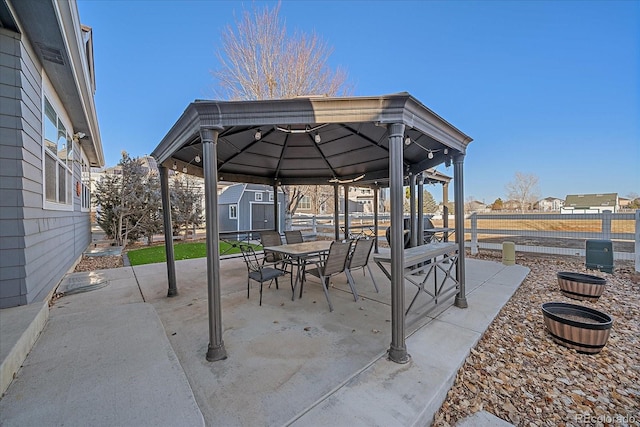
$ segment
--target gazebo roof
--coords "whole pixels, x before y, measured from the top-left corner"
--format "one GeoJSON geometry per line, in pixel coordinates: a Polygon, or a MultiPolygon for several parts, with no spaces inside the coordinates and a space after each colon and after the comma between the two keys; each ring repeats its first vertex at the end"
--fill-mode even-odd
{"type": "Polygon", "coordinates": [[[217,154],[219,179],[237,182],[269,184],[324,184],[362,180],[362,183],[389,179],[389,146],[387,124],[400,123],[406,125],[405,136],[411,140],[402,150],[405,173],[418,173],[448,161],[457,153],[465,153],[470,138],[405,92],[391,95],[366,97],[300,97],[292,99],[252,101],[213,101],[197,100],[189,105],[152,154],[164,166],[182,171],[185,166],[189,174],[202,176],[202,145],[200,131],[204,128],[218,129],[217,154]]]}

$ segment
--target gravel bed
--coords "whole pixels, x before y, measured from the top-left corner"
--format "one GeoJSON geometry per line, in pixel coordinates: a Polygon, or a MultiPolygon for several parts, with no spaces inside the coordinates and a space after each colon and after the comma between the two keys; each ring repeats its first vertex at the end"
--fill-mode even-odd
{"type": "Polygon", "coordinates": [[[116,268],[124,266],[122,256],[84,256],[83,254],[82,260],[75,266],[74,272],[84,272],[97,270],[104,269],[116,268]]]}
{"type": "MultiPolygon", "coordinates": [[[[516,262],[531,269],[529,275],[492,323],[459,371],[454,384],[434,419],[433,426],[453,426],[460,420],[482,409],[517,426],[640,426],[640,302],[640,280],[631,262],[616,261],[614,275],[585,269],[584,258],[518,254],[516,262]],[[610,314],[614,320],[610,338],[602,351],[594,355],[583,354],[556,344],[545,329],[541,305],[550,301],[565,302],[583,305],[610,314]],[[580,272],[607,278],[607,287],[597,302],[572,300],[559,292],[556,275],[560,271],[580,272]]],[[[501,253],[486,251],[473,258],[501,261],[501,253]]]]}

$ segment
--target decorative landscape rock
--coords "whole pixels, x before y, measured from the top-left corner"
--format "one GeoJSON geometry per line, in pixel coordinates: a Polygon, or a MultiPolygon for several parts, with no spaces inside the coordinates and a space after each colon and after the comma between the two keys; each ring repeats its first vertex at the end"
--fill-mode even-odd
{"type": "Polygon", "coordinates": [[[606,279],[597,276],[580,273],[570,272],[558,272],[557,277],[561,292],[566,296],[573,299],[592,301],[597,301],[604,291],[606,283],[606,279]]]}
{"type": "Polygon", "coordinates": [[[550,302],[542,305],[544,322],[554,341],[563,346],[575,349],[582,353],[594,354],[600,352],[608,340],[613,323],[613,319],[607,314],[591,308],[578,305],[560,302],[550,302]]]}
{"type": "MultiPolygon", "coordinates": [[[[633,368],[640,366],[640,305],[637,300],[640,293],[640,275],[636,275],[633,261],[622,260],[617,263],[615,275],[603,274],[607,281],[606,293],[597,301],[597,309],[606,312],[616,320],[604,350],[597,354],[582,354],[558,345],[551,337],[545,328],[541,305],[549,301],[549,295],[558,294],[557,271],[571,271],[589,273],[584,267],[584,257],[516,253],[517,264],[530,268],[531,272],[468,356],[432,425],[438,427],[454,427],[462,419],[479,411],[487,411],[519,427],[551,425],[582,426],[589,423],[577,424],[577,414],[589,414],[595,417],[634,415],[637,424],[640,411],[640,370],[633,368]]],[[[481,251],[476,255],[468,255],[468,259],[480,259],[501,263],[501,251],[481,251]]]]}

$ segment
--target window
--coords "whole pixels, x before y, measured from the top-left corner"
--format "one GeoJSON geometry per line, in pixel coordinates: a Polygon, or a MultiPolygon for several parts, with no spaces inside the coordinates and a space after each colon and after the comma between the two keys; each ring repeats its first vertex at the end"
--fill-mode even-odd
{"type": "Polygon", "coordinates": [[[263,199],[263,194],[258,192],[256,192],[255,195],[255,201],[262,201],[263,199]]]}
{"type": "Polygon", "coordinates": [[[311,208],[311,200],[309,196],[304,196],[300,201],[298,207],[301,209],[310,210],[311,208]]]}
{"type": "Polygon", "coordinates": [[[91,192],[90,190],[91,186],[90,167],[87,160],[85,155],[82,152],[81,161],[81,183],[78,183],[79,187],[76,188],[76,191],[80,190],[81,204],[81,209],[84,211],[89,211],[91,204],[91,192]]]}
{"type": "Polygon", "coordinates": [[[72,171],[71,171],[73,152],[73,143],[64,125],[48,99],[45,96],[44,103],[44,149],[44,170],[45,208],[71,208],[73,199],[71,191],[72,181],[72,171]]]}
{"type": "Polygon", "coordinates": [[[229,219],[237,219],[237,205],[229,205],[229,219]]]}
{"type": "Polygon", "coordinates": [[[273,192],[270,192],[269,195],[269,200],[271,203],[274,199],[274,195],[273,192]]]}

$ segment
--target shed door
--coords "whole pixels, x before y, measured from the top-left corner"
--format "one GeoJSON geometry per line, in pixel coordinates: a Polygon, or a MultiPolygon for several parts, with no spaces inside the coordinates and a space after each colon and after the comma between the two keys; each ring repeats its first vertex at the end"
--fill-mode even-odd
{"type": "Polygon", "coordinates": [[[275,228],[274,218],[274,214],[273,205],[269,204],[252,204],[252,224],[251,229],[254,230],[267,229],[271,229],[271,230],[275,228]]]}

